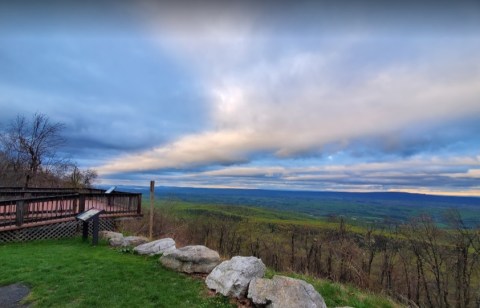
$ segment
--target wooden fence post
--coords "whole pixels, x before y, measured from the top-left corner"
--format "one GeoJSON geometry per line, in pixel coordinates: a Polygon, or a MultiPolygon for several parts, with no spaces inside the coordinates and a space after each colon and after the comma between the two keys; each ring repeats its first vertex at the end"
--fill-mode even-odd
{"type": "Polygon", "coordinates": [[[141,212],[141,195],[138,195],[137,198],[137,214],[139,214],[140,216],[141,212]]]}
{"type": "Polygon", "coordinates": [[[84,212],[85,210],[85,195],[83,194],[79,194],[79,213],[84,212]]]}
{"type": "Polygon", "coordinates": [[[150,223],[149,234],[149,238],[152,239],[153,235],[153,227],[154,207],[154,191],[155,181],[151,181],[150,184],[150,223]]]}
{"type": "MultiPolygon", "coordinates": [[[[15,220],[16,226],[20,226],[22,225],[24,221],[25,210],[25,201],[22,200],[16,201],[16,222],[15,220]]],[[[28,207],[28,202],[27,205],[28,207]]]]}
{"type": "Polygon", "coordinates": [[[73,213],[76,214],[80,212],[78,212],[79,206],[79,202],[78,198],[74,198],[72,201],[73,213]]]}

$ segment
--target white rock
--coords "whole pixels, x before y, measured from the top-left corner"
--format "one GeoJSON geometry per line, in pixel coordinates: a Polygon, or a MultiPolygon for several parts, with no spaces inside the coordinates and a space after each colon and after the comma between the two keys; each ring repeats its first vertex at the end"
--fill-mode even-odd
{"type": "Polygon", "coordinates": [[[163,238],[165,239],[161,239],[154,241],[145,243],[138,246],[134,248],[134,251],[142,255],[156,255],[163,254],[165,253],[176,249],[174,240],[170,238],[163,238]]]}
{"type": "Polygon", "coordinates": [[[117,247],[123,246],[124,241],[123,237],[119,238],[120,237],[112,237],[114,238],[110,238],[109,241],[110,246],[117,247]]]}
{"type": "Polygon", "coordinates": [[[134,247],[145,243],[148,242],[149,239],[145,237],[137,236],[129,236],[123,238],[123,242],[122,246],[126,247],[127,246],[134,246],[134,247]]]}
{"type": "Polygon", "coordinates": [[[187,246],[167,252],[160,258],[160,262],[166,267],[170,268],[177,271],[189,273],[210,273],[220,262],[220,258],[218,252],[201,245],[196,245],[192,246],[187,246]]]}
{"type": "Polygon", "coordinates": [[[237,256],[229,260],[223,262],[213,269],[213,271],[206,277],[206,283],[209,289],[213,289],[225,296],[228,296],[240,298],[245,296],[250,282],[254,278],[261,278],[264,276],[266,268],[261,259],[254,257],[245,257],[237,256]]]}
{"type": "Polygon", "coordinates": [[[110,238],[109,242],[111,246],[116,247],[118,247],[137,246],[147,242],[149,240],[148,239],[144,237],[134,236],[129,236],[127,237],[121,237],[123,238],[116,237],[110,238]]]}
{"type": "Polygon", "coordinates": [[[272,280],[259,278],[254,278],[250,283],[248,291],[248,298],[252,299],[253,303],[257,305],[265,305],[272,308],[288,308],[292,307],[305,308],[328,308],[320,294],[309,284],[302,280],[281,276],[274,276],[272,280]]]}
{"type": "Polygon", "coordinates": [[[121,233],[110,231],[100,231],[99,234],[100,238],[103,239],[110,240],[112,238],[123,238],[123,234],[121,233]]]}

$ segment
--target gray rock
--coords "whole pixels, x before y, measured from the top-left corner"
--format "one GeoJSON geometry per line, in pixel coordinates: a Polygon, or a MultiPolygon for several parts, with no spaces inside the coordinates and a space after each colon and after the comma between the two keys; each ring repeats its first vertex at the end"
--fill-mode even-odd
{"type": "Polygon", "coordinates": [[[245,257],[237,256],[229,260],[223,262],[213,269],[213,271],[206,277],[206,283],[209,289],[213,289],[225,296],[228,296],[240,298],[245,296],[248,289],[248,286],[251,280],[256,277],[261,278],[264,276],[266,268],[261,259],[254,257],[245,257]]]}
{"type": "Polygon", "coordinates": [[[123,234],[121,233],[109,231],[100,231],[99,234],[100,238],[103,239],[109,240],[113,238],[123,238],[123,234]]]}
{"type": "Polygon", "coordinates": [[[174,240],[170,238],[163,238],[165,239],[161,239],[154,241],[145,243],[138,246],[134,248],[134,251],[142,255],[156,255],[163,254],[165,253],[176,249],[174,240]]]}
{"type": "Polygon", "coordinates": [[[114,238],[110,238],[109,241],[110,246],[117,247],[123,246],[124,240],[122,236],[122,238],[116,237],[112,237],[114,238]]]}
{"type": "Polygon", "coordinates": [[[193,246],[187,246],[165,253],[160,259],[161,264],[176,271],[188,273],[210,273],[220,262],[219,254],[215,251],[200,245],[193,246]]]}
{"type": "Polygon", "coordinates": [[[137,236],[129,236],[123,238],[123,242],[122,246],[126,247],[127,246],[132,246],[136,247],[137,246],[145,243],[148,242],[149,239],[145,237],[137,236]]]}
{"type": "Polygon", "coordinates": [[[274,276],[272,280],[269,279],[255,278],[250,282],[248,293],[248,298],[252,299],[253,303],[259,305],[266,305],[266,307],[279,308],[288,308],[292,307],[305,308],[326,308],[326,304],[320,294],[309,284],[302,280],[281,276],[274,276]]]}
{"type": "Polygon", "coordinates": [[[110,238],[109,242],[110,246],[117,247],[123,247],[134,246],[134,247],[145,243],[149,240],[148,239],[144,237],[134,236],[130,236],[126,237],[121,237],[123,238],[116,237],[110,238]]]}

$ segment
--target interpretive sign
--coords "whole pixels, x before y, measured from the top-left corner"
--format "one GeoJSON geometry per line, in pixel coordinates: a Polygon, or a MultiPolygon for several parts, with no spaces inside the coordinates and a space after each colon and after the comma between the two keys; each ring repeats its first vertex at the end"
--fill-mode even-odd
{"type": "Polygon", "coordinates": [[[101,210],[100,210],[92,208],[76,216],[77,220],[88,221],[92,218],[94,217],[92,216],[98,215],[103,211],[101,210]]]}
{"type": "Polygon", "coordinates": [[[99,215],[105,211],[93,208],[81,213],[76,216],[76,219],[82,221],[83,223],[82,229],[83,227],[82,233],[82,237],[85,242],[88,238],[88,231],[89,221],[92,221],[93,225],[92,232],[92,245],[96,245],[98,244],[99,222],[99,215]]]}
{"type": "Polygon", "coordinates": [[[113,192],[116,188],[116,186],[113,186],[109,188],[105,193],[105,194],[109,194],[113,192]]]}

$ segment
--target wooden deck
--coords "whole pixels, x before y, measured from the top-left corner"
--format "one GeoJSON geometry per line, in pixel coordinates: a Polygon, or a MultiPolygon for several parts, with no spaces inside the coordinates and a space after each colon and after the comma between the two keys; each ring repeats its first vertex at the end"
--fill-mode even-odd
{"type": "Polygon", "coordinates": [[[23,191],[21,196],[18,192],[15,196],[13,191],[4,191],[0,190],[0,232],[3,231],[34,227],[42,225],[51,224],[75,219],[75,216],[84,211],[93,208],[104,210],[100,217],[110,217],[137,216],[141,215],[141,194],[136,194],[117,192],[106,194],[97,190],[94,192],[72,193],[68,194],[66,190],[62,191],[52,192],[50,196],[48,191],[31,191],[27,192],[23,191]],[[33,195],[37,197],[24,197],[33,195]]]}

